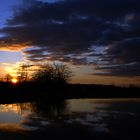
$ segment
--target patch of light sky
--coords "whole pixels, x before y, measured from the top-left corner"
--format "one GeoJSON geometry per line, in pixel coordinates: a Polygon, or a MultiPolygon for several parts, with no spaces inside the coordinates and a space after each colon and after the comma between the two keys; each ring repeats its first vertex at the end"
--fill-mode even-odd
{"type": "Polygon", "coordinates": [[[65,1],[63,0],[37,0],[40,1],[44,2],[53,3],[59,1],[65,1]]]}
{"type": "Polygon", "coordinates": [[[98,54],[104,54],[106,49],[106,46],[100,46],[96,45],[98,46],[93,45],[89,50],[93,51],[98,54]]]}
{"type": "Polygon", "coordinates": [[[21,52],[14,52],[4,51],[0,51],[0,63],[13,63],[22,61],[23,57],[22,59],[22,55],[21,52]]]}

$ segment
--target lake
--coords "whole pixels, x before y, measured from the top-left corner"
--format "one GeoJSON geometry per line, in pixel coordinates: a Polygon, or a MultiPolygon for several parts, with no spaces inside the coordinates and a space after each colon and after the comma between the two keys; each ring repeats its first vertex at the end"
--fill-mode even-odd
{"type": "Polygon", "coordinates": [[[140,99],[71,99],[71,100],[48,102],[44,101],[36,102],[25,103],[9,104],[0,104],[0,139],[5,139],[3,140],[10,139],[38,139],[42,137],[47,138],[52,140],[61,138],[70,139],[91,139],[100,140],[104,139],[117,140],[140,140],[140,99]]]}

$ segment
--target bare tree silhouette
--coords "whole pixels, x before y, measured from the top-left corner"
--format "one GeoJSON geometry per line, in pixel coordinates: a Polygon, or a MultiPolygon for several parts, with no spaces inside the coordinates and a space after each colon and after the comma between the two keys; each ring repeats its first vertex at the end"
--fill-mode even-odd
{"type": "Polygon", "coordinates": [[[18,81],[21,83],[22,82],[26,82],[28,79],[28,65],[24,64],[21,64],[18,69],[17,74],[18,81]]]}
{"type": "Polygon", "coordinates": [[[68,66],[63,64],[51,64],[53,65],[47,64],[43,64],[45,65],[42,65],[38,71],[34,73],[33,72],[32,79],[34,81],[44,83],[51,83],[64,84],[68,82],[72,76],[72,72],[68,66]]]}
{"type": "Polygon", "coordinates": [[[4,79],[5,79],[6,82],[11,82],[12,78],[13,77],[9,74],[6,74],[4,79]]]}

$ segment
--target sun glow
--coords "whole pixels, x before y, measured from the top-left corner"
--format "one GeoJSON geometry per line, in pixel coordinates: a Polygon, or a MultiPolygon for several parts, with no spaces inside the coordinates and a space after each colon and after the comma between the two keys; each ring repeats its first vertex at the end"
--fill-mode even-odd
{"type": "Polygon", "coordinates": [[[19,81],[15,78],[14,78],[10,81],[15,84],[19,81]]]}

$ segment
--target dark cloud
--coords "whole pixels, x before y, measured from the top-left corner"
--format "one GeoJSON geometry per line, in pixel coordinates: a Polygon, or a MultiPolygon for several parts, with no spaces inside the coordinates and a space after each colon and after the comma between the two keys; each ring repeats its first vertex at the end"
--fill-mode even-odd
{"type": "Polygon", "coordinates": [[[140,76],[140,42],[140,38],[132,38],[130,39],[126,39],[115,44],[110,45],[106,51],[106,53],[103,57],[102,55],[102,65],[101,65],[98,67],[96,69],[104,71],[101,73],[97,73],[100,74],[105,75],[128,76],[140,76]]]}
{"type": "Polygon", "coordinates": [[[139,78],[140,74],[140,64],[138,63],[129,63],[131,64],[116,65],[101,67],[100,67],[96,69],[101,70],[103,71],[98,73],[97,71],[96,75],[110,76],[114,76],[129,77],[136,77],[138,76],[139,78]]]}
{"type": "Polygon", "coordinates": [[[35,62],[47,60],[55,61],[56,60],[64,62],[67,62],[78,65],[83,64],[89,64],[89,57],[94,57],[90,63],[96,64],[96,69],[104,70],[107,74],[114,75],[119,75],[132,76],[139,75],[139,71],[140,57],[139,58],[140,48],[139,40],[140,36],[140,7],[139,9],[140,1],[138,0],[71,0],[58,1],[54,3],[50,3],[32,0],[28,1],[24,0],[24,3],[19,7],[15,8],[15,13],[11,19],[7,20],[7,25],[2,29],[0,29],[0,33],[5,34],[0,40],[0,44],[7,46],[10,44],[18,44],[25,43],[31,46],[37,46],[30,50],[26,50],[25,52],[27,59],[35,62]],[[98,52],[96,48],[102,47],[106,48],[104,52],[98,52]],[[128,72],[124,72],[127,68],[128,72]],[[97,63],[97,57],[99,58],[97,63]]]}
{"type": "Polygon", "coordinates": [[[107,52],[107,56],[110,57],[111,61],[110,59],[111,63],[115,63],[122,64],[127,63],[138,62],[136,63],[140,62],[140,37],[138,38],[136,38],[126,39],[119,42],[110,46],[106,52],[107,52]]]}

